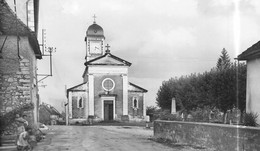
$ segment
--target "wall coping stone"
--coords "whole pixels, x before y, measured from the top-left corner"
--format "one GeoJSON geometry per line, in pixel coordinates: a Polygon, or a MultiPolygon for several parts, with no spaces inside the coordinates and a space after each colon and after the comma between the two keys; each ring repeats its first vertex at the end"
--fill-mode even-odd
{"type": "Polygon", "coordinates": [[[170,123],[183,124],[198,125],[213,126],[222,127],[231,128],[246,129],[259,130],[260,132],[260,127],[252,127],[248,126],[234,125],[225,124],[211,123],[207,123],[193,122],[177,121],[173,121],[159,120],[154,121],[157,122],[161,122],[170,123]]]}

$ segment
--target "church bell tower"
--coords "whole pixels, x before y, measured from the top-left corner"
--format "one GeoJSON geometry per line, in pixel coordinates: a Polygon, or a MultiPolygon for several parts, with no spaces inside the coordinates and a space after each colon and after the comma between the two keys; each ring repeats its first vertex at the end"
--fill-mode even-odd
{"type": "Polygon", "coordinates": [[[86,55],[85,57],[86,61],[89,61],[105,54],[104,45],[104,40],[105,40],[103,28],[97,24],[95,20],[96,16],[94,14],[94,20],[93,24],[89,26],[86,32],[85,43],[86,41],[86,55]]]}

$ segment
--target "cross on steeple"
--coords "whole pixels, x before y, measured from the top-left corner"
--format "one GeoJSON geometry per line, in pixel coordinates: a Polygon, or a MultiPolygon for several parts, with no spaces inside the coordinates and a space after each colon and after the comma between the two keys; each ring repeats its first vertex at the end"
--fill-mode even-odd
{"type": "Polygon", "coordinates": [[[110,53],[109,47],[110,47],[108,43],[105,47],[107,48],[106,51],[106,53],[110,53]]]}
{"type": "Polygon", "coordinates": [[[95,19],[97,18],[95,14],[94,13],[93,19],[94,17],[94,23],[96,23],[96,20],[95,19]]]}

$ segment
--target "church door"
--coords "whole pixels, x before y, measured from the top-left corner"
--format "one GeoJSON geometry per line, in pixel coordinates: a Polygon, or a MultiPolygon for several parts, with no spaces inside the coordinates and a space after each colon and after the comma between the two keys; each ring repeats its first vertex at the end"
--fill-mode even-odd
{"type": "Polygon", "coordinates": [[[113,101],[111,100],[105,100],[104,103],[104,119],[105,121],[109,121],[113,120],[113,101]]]}

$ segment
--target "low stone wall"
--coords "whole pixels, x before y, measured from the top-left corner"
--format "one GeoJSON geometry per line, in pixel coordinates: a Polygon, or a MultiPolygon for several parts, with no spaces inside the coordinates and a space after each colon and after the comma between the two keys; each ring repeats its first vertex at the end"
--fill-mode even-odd
{"type": "Polygon", "coordinates": [[[260,151],[260,128],[230,125],[219,124],[205,123],[186,122],[176,121],[162,121],[158,120],[154,122],[154,138],[160,138],[170,140],[175,143],[193,145],[207,148],[212,150],[223,151],[260,151]]]}

